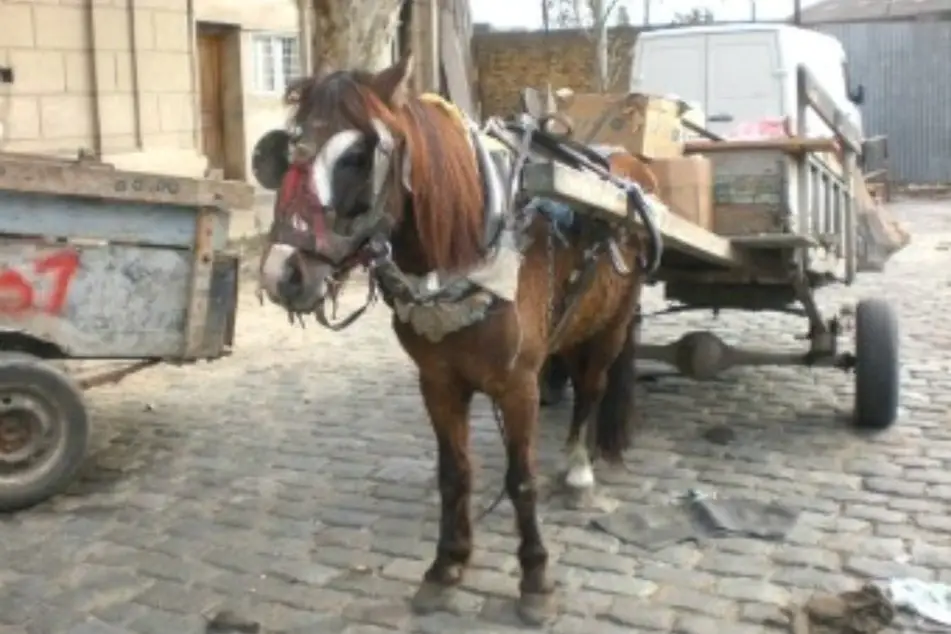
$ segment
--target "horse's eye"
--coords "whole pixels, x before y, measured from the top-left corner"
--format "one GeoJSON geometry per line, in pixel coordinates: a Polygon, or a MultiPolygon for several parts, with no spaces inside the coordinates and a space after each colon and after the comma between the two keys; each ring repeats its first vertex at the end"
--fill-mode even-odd
{"type": "Polygon", "coordinates": [[[364,151],[352,151],[343,155],[338,161],[338,165],[343,168],[362,169],[369,168],[370,158],[364,151]]]}

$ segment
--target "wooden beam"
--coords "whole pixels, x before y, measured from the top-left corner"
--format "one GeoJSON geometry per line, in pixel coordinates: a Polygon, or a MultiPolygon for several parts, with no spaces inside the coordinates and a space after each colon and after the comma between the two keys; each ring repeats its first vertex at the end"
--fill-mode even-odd
{"type": "Polygon", "coordinates": [[[792,155],[801,155],[812,152],[835,152],[838,148],[835,138],[812,138],[790,137],[788,138],[753,139],[724,140],[716,141],[691,140],[685,143],[684,154],[695,154],[762,151],[779,151],[792,155]]]}
{"type": "Polygon", "coordinates": [[[10,155],[0,152],[0,190],[13,192],[51,194],[104,199],[192,206],[213,206],[229,210],[250,208],[254,202],[254,189],[244,182],[188,178],[118,170],[109,165],[93,161],[73,161],[43,157],[33,159],[23,154],[10,155]]]}
{"type": "MultiPolygon", "coordinates": [[[[628,202],[626,192],[592,173],[579,171],[558,163],[538,163],[525,166],[523,173],[522,188],[527,194],[560,200],[575,206],[582,206],[590,213],[613,222],[628,222],[628,202]]],[[[667,212],[658,214],[656,220],[665,248],[686,254],[709,263],[729,268],[741,267],[747,263],[746,253],[732,244],[730,240],[715,234],[675,214],[667,212]]]]}
{"type": "Polygon", "coordinates": [[[856,127],[837,106],[829,94],[820,86],[818,82],[805,66],[798,66],[798,87],[800,98],[804,98],[821,119],[828,125],[849,149],[857,155],[862,155],[862,135],[856,127]]]}

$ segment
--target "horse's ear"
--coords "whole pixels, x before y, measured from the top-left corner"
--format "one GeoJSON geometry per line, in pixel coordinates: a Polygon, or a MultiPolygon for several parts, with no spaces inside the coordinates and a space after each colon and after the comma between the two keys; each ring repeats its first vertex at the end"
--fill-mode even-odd
{"type": "Polygon", "coordinates": [[[381,71],[374,76],[373,83],[374,89],[385,102],[392,107],[401,107],[407,103],[410,93],[410,84],[415,65],[413,52],[408,52],[393,65],[381,71]]]}

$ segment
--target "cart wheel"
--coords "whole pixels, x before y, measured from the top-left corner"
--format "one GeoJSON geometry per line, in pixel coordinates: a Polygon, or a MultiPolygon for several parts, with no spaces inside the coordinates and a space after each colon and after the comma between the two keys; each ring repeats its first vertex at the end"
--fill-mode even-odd
{"type": "Polygon", "coordinates": [[[62,491],[73,478],[85,455],[88,436],[88,421],[81,391],[65,373],[44,360],[25,354],[0,354],[0,511],[15,511],[33,506],[62,491]]]}
{"type": "Polygon", "coordinates": [[[856,373],[854,421],[857,428],[882,431],[892,425],[897,418],[899,395],[899,331],[897,315],[889,303],[880,299],[867,299],[859,302],[856,309],[856,373]]]}

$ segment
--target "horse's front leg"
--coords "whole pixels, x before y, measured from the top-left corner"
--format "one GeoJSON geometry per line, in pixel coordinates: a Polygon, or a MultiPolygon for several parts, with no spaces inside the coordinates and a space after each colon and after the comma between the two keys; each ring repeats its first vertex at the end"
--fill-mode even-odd
{"type": "Polygon", "coordinates": [[[506,490],[513,504],[520,541],[518,556],[522,574],[518,612],[523,621],[531,625],[542,625],[554,616],[553,588],[548,578],[548,553],[541,536],[537,515],[537,484],[535,462],[535,441],[537,433],[539,406],[539,393],[537,377],[534,373],[517,371],[506,383],[505,391],[496,401],[503,417],[507,453],[506,490]]]}
{"type": "Polygon", "coordinates": [[[438,484],[441,497],[441,515],[436,557],[424,576],[423,582],[413,599],[413,608],[421,614],[441,610],[452,610],[452,589],[461,581],[472,552],[472,527],[470,515],[471,469],[468,452],[469,442],[469,410],[474,391],[448,376],[427,376],[421,372],[420,385],[424,403],[436,436],[438,453],[438,484]]]}

